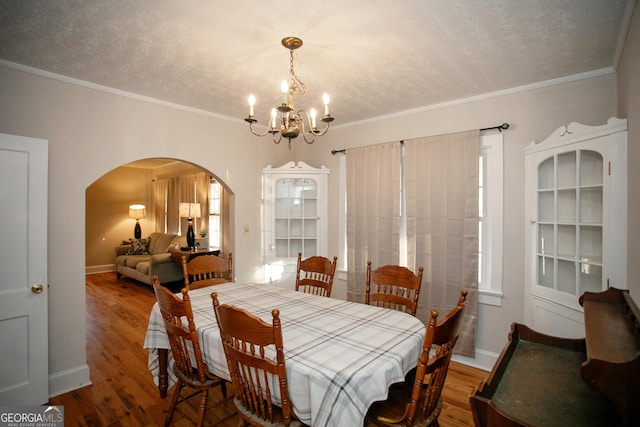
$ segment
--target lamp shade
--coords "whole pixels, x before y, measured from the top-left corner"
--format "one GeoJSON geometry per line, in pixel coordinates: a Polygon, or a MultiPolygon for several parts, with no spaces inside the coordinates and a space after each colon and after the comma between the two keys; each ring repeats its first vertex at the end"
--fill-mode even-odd
{"type": "Polygon", "coordinates": [[[179,210],[179,216],[186,218],[201,218],[200,203],[180,203],[179,210]]]}
{"type": "Polygon", "coordinates": [[[142,219],[146,217],[146,210],[144,205],[138,204],[134,204],[129,206],[129,217],[137,220],[142,219]]]}

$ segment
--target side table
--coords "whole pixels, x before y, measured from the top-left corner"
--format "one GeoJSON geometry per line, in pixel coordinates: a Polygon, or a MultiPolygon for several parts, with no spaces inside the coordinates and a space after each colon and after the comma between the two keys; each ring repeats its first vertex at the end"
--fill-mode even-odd
{"type": "Polygon", "coordinates": [[[196,248],[195,250],[175,250],[170,252],[171,256],[174,261],[178,266],[182,266],[182,256],[187,256],[187,262],[194,258],[198,256],[205,255],[213,255],[218,256],[221,250],[200,249],[196,248]]]}

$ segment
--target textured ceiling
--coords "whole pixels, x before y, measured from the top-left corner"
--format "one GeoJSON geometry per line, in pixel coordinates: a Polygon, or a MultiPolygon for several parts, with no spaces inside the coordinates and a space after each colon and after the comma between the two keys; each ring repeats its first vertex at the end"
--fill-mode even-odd
{"type": "Polygon", "coordinates": [[[17,64],[235,119],[242,119],[248,114],[247,95],[256,95],[256,114],[263,124],[272,106],[279,101],[280,82],[288,76],[289,54],[279,43],[284,36],[298,36],[305,42],[295,55],[295,72],[307,86],[307,95],[295,103],[297,108],[321,107],[321,94],[325,91],[331,95],[331,112],[339,125],[560,78],[615,68],[635,0],[308,0],[301,1],[205,0],[0,0],[0,60],[17,64]]]}

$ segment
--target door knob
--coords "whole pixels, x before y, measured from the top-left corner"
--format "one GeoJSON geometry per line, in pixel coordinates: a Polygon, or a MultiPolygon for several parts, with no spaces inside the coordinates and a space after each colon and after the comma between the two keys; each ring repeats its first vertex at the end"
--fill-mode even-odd
{"type": "Polygon", "coordinates": [[[44,288],[43,285],[38,283],[39,284],[33,284],[31,288],[31,291],[36,294],[38,294],[42,293],[44,288]]]}

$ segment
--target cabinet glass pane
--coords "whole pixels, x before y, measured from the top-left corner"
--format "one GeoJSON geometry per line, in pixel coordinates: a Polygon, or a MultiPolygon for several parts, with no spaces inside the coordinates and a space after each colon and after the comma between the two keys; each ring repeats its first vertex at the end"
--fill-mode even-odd
{"type": "Polygon", "coordinates": [[[538,189],[550,189],[554,188],[554,166],[555,162],[553,157],[550,158],[541,163],[538,168],[538,189]]]}
{"type": "Polygon", "coordinates": [[[283,178],[276,180],[274,193],[276,198],[289,198],[290,179],[283,178]]]}
{"type": "Polygon", "coordinates": [[[538,285],[550,288],[553,288],[554,268],[554,259],[550,257],[538,256],[537,269],[537,281],[538,285]]]}
{"type": "Polygon", "coordinates": [[[306,257],[313,256],[317,255],[317,247],[316,240],[314,239],[305,239],[304,242],[304,250],[303,255],[306,257]]]}
{"type": "Polygon", "coordinates": [[[558,214],[557,221],[563,223],[576,223],[576,192],[575,188],[570,190],[558,190],[558,214]]]}
{"type": "Polygon", "coordinates": [[[275,224],[275,232],[276,238],[287,238],[288,236],[289,231],[288,220],[286,219],[276,219],[275,224]]]}
{"type": "Polygon", "coordinates": [[[302,220],[300,219],[291,219],[290,222],[289,227],[290,225],[289,233],[290,237],[302,237],[302,220]]]}
{"type": "Polygon", "coordinates": [[[275,202],[275,214],[276,218],[287,218],[289,214],[289,199],[276,199],[275,202]]]}
{"type": "Polygon", "coordinates": [[[588,150],[582,150],[580,153],[580,186],[599,185],[603,184],[603,158],[601,154],[597,152],[588,150]]]}
{"type": "Polygon", "coordinates": [[[557,187],[560,188],[576,187],[576,151],[571,151],[573,152],[564,153],[557,156],[558,165],[557,176],[557,187]]]}
{"type": "Polygon", "coordinates": [[[302,193],[302,197],[306,199],[309,198],[313,198],[313,199],[317,198],[317,184],[315,180],[309,179],[305,179],[304,184],[303,192],[302,193]]]}
{"type": "Polygon", "coordinates": [[[579,294],[582,295],[582,293],[589,291],[592,292],[598,292],[602,291],[602,266],[585,263],[581,263],[580,268],[580,285],[579,294]]]}
{"type": "Polygon", "coordinates": [[[304,221],[304,237],[306,238],[308,237],[313,238],[317,237],[317,220],[315,219],[307,219],[305,220],[304,221]]]}
{"type": "Polygon", "coordinates": [[[293,218],[302,218],[302,203],[301,199],[293,198],[295,199],[290,199],[290,205],[289,203],[290,211],[290,217],[293,218]]]}
{"type": "Polygon", "coordinates": [[[290,243],[290,246],[289,257],[297,257],[297,253],[302,252],[302,239],[291,239],[289,243],[290,243]]]}
{"type": "Polygon", "coordinates": [[[584,188],[580,190],[580,223],[597,224],[601,224],[603,220],[603,198],[602,187],[595,187],[591,188],[584,188]]]}
{"type": "Polygon", "coordinates": [[[570,225],[557,225],[557,249],[559,257],[568,258],[576,258],[576,226],[570,225]]]}
{"type": "Polygon", "coordinates": [[[580,259],[583,261],[600,264],[602,261],[602,228],[597,226],[580,226],[580,259]]]}
{"type": "Polygon", "coordinates": [[[554,195],[553,191],[538,192],[538,221],[543,222],[551,222],[555,221],[554,210],[554,195]]]}
{"type": "Polygon", "coordinates": [[[317,200],[315,199],[305,199],[304,202],[304,217],[307,218],[316,218],[317,216],[317,200]]]}
{"type": "Polygon", "coordinates": [[[276,257],[288,257],[288,239],[276,239],[275,243],[276,245],[276,257]]]}
{"type": "Polygon", "coordinates": [[[574,295],[576,294],[576,263],[571,261],[558,260],[558,281],[556,289],[559,291],[574,295]]]}
{"type": "Polygon", "coordinates": [[[554,229],[554,225],[539,225],[538,253],[552,255],[556,253],[554,248],[555,242],[554,235],[555,237],[554,229]]]}

